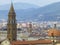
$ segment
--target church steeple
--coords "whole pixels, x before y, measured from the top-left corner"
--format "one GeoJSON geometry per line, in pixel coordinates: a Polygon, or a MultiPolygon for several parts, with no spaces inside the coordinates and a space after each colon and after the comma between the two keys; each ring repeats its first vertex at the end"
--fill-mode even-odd
{"type": "Polygon", "coordinates": [[[9,14],[14,15],[12,14],[16,14],[15,13],[14,7],[12,2],[11,4],[11,8],[10,6],[9,14]]]}
{"type": "Polygon", "coordinates": [[[8,18],[7,31],[7,38],[11,41],[15,41],[17,38],[17,28],[16,19],[16,15],[13,5],[13,3],[11,3],[11,6],[8,14],[8,18]]]}

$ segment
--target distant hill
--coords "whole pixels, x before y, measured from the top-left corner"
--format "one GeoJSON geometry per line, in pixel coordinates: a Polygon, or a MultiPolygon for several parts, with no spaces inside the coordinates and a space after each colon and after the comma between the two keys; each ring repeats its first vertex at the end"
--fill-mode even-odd
{"type": "Polygon", "coordinates": [[[60,2],[56,2],[58,3],[54,3],[46,6],[39,9],[38,10],[39,14],[42,14],[43,16],[43,20],[50,21],[60,21],[60,2]]]}
{"type": "MultiPolygon", "coordinates": [[[[33,4],[25,3],[15,3],[13,4],[15,9],[15,10],[24,9],[35,8],[39,8],[39,6],[33,4]]],[[[0,10],[9,10],[9,9],[11,5],[12,4],[5,4],[7,5],[2,5],[0,6],[0,10]]]]}
{"type": "MultiPolygon", "coordinates": [[[[34,5],[34,6],[31,5],[30,4],[31,8],[29,7],[29,5],[28,6],[29,8],[25,8],[25,9],[22,8],[22,9],[20,7],[17,8],[17,7],[15,7],[16,15],[17,15],[17,20],[20,20],[20,21],[60,21],[60,2],[54,3],[43,7],[41,7],[40,8],[39,7],[34,5]]],[[[8,10],[0,10],[0,15],[1,15],[0,18],[2,19],[3,18],[3,15],[6,20],[6,18],[8,14],[8,10]],[[2,17],[2,18],[1,17],[2,17]]]]}

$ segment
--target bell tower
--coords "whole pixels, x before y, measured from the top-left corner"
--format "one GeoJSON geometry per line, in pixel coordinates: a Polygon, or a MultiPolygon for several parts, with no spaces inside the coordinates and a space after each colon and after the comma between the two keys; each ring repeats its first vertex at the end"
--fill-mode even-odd
{"type": "Polygon", "coordinates": [[[11,41],[16,41],[17,37],[17,27],[16,18],[16,14],[14,10],[13,3],[11,3],[11,6],[8,14],[8,18],[7,29],[7,38],[11,41]]]}

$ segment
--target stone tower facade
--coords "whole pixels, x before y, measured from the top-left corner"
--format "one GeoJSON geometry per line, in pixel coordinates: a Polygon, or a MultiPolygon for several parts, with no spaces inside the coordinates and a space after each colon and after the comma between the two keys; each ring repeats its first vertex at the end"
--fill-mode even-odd
{"type": "Polygon", "coordinates": [[[31,22],[27,25],[29,25],[28,27],[28,31],[31,35],[32,31],[32,26],[31,22]]]}
{"type": "Polygon", "coordinates": [[[16,41],[17,37],[17,25],[16,20],[16,16],[13,5],[12,3],[8,14],[8,18],[7,29],[7,38],[11,41],[16,41]]]}

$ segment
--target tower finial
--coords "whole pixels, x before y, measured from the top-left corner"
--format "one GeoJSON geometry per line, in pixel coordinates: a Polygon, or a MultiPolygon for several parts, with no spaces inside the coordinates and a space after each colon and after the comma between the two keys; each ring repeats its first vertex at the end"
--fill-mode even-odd
{"type": "Polygon", "coordinates": [[[11,0],[11,4],[13,4],[13,1],[11,0]]]}
{"type": "Polygon", "coordinates": [[[13,7],[13,0],[11,0],[11,7],[13,7]]]}

